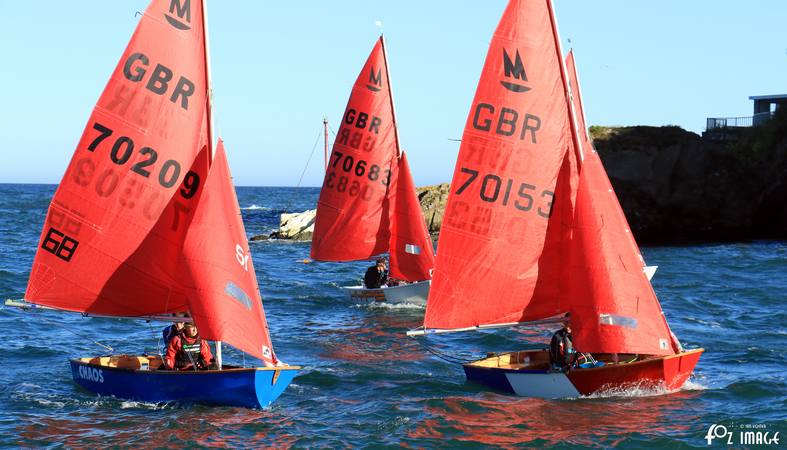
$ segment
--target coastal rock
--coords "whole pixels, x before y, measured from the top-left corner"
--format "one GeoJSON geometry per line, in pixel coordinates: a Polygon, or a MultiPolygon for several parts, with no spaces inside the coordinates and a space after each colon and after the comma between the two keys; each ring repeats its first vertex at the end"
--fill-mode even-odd
{"type": "Polygon", "coordinates": [[[449,191],[449,183],[443,183],[438,185],[427,186],[416,188],[416,191],[427,226],[430,234],[434,234],[438,233],[442,224],[449,191]]]}
{"type": "MultiPolygon", "coordinates": [[[[777,112],[771,121],[760,127],[725,130],[724,140],[710,133],[703,137],[676,126],[652,127],[590,127],[594,142],[633,232],[640,244],[684,243],[702,241],[734,241],[756,239],[787,239],[787,108],[777,112]]],[[[442,224],[449,188],[446,183],[416,189],[430,233],[437,234],[442,224]]]]}
{"type": "MultiPolygon", "coordinates": [[[[676,126],[591,127],[591,134],[634,235],[640,244],[684,243],[702,241],[734,241],[756,239],[787,239],[787,108],[777,112],[770,122],[755,128],[725,129],[723,139],[710,133],[703,137],[676,126]]],[[[415,189],[430,233],[435,237],[442,224],[450,186],[445,183],[415,189]]],[[[282,215],[282,228],[269,237],[283,239],[311,239],[316,209],[303,213],[282,215]]]]}
{"type": "Polygon", "coordinates": [[[316,214],[316,209],[298,213],[289,213],[281,214],[279,229],[268,235],[256,235],[251,238],[252,241],[258,241],[272,239],[282,239],[303,241],[307,241],[312,239],[316,214]]]}
{"type": "Polygon", "coordinates": [[[719,140],[710,132],[703,137],[674,126],[662,127],[591,127],[594,144],[599,153],[634,234],[640,243],[672,243],[787,238],[787,115],[785,111],[763,126],[726,131],[725,139],[719,140]]]}

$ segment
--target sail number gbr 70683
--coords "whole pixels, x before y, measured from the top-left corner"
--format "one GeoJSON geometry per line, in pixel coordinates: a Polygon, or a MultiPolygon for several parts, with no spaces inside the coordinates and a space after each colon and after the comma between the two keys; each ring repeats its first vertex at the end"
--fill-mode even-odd
{"type": "MultiPolygon", "coordinates": [[[[505,180],[496,174],[485,174],[480,181],[479,196],[482,201],[489,203],[499,203],[503,206],[511,205],[518,210],[525,212],[533,210],[541,217],[547,218],[551,216],[554,199],[554,192],[547,190],[542,190],[537,194],[538,188],[534,185],[509,179],[505,180]],[[515,192],[513,188],[517,184],[519,184],[515,192]]],[[[461,195],[479,178],[479,171],[463,167],[459,171],[470,176],[458,187],[454,194],[461,195]]]]}
{"type": "Polygon", "coordinates": [[[346,155],[342,152],[334,151],[332,155],[333,160],[328,173],[325,178],[324,186],[330,189],[334,189],[341,193],[347,191],[350,196],[355,196],[360,193],[363,200],[370,200],[372,195],[372,188],[365,183],[366,179],[372,182],[378,182],[384,186],[388,186],[390,182],[391,172],[389,169],[382,169],[379,165],[375,164],[370,165],[364,160],[360,158],[356,160],[352,155],[346,155]],[[344,171],[348,175],[336,175],[339,170],[344,171]],[[350,175],[354,175],[355,180],[350,179],[350,175]],[[365,182],[363,188],[361,188],[361,182],[365,182]]]}

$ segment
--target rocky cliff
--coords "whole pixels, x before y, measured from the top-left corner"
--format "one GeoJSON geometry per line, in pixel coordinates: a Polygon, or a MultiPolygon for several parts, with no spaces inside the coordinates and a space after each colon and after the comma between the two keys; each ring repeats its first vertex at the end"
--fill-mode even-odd
{"type": "MultiPolygon", "coordinates": [[[[640,244],[676,244],[703,241],[722,241],[760,239],[787,239],[787,107],[766,124],[757,128],[727,129],[720,133],[708,133],[703,137],[675,126],[657,127],[591,127],[594,144],[600,155],[635,236],[640,244]]],[[[443,184],[418,188],[417,193],[430,233],[436,235],[441,227],[450,185],[443,184]]],[[[281,229],[270,237],[288,239],[312,239],[314,210],[292,215],[283,215],[281,229]]]]}
{"type": "MultiPolygon", "coordinates": [[[[590,127],[594,141],[638,243],[683,243],[703,241],[760,239],[764,238],[787,239],[787,109],[776,114],[773,120],[761,127],[727,131],[723,134],[708,134],[703,137],[674,126],[660,127],[590,127]]],[[[439,231],[449,186],[442,184],[417,189],[427,224],[432,232],[439,231]]]]}

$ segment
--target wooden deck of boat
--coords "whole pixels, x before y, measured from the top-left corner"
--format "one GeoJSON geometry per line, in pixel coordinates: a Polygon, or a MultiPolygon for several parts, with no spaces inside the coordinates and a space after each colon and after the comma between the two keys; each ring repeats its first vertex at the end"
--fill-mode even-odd
{"type": "MultiPolygon", "coordinates": [[[[529,350],[500,354],[490,354],[487,358],[471,363],[473,366],[480,367],[497,368],[515,370],[548,370],[550,367],[548,350],[529,350]]],[[[603,361],[605,365],[618,364],[626,364],[634,362],[639,362],[649,358],[634,354],[618,354],[616,363],[613,354],[593,354],[594,359],[598,361],[603,361]]]]}

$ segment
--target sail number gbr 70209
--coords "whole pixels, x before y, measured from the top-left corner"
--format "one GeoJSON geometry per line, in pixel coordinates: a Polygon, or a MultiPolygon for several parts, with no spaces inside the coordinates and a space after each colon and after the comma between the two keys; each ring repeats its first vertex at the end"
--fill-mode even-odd
{"type": "Polygon", "coordinates": [[[463,167],[459,170],[465,174],[469,175],[453,194],[462,195],[474,183],[480,183],[479,196],[482,201],[493,204],[498,203],[505,207],[511,205],[518,210],[525,212],[534,210],[540,217],[547,218],[551,216],[554,199],[554,192],[547,190],[539,190],[536,186],[524,182],[511,179],[505,179],[495,174],[485,174],[478,182],[479,171],[463,167]]]}

